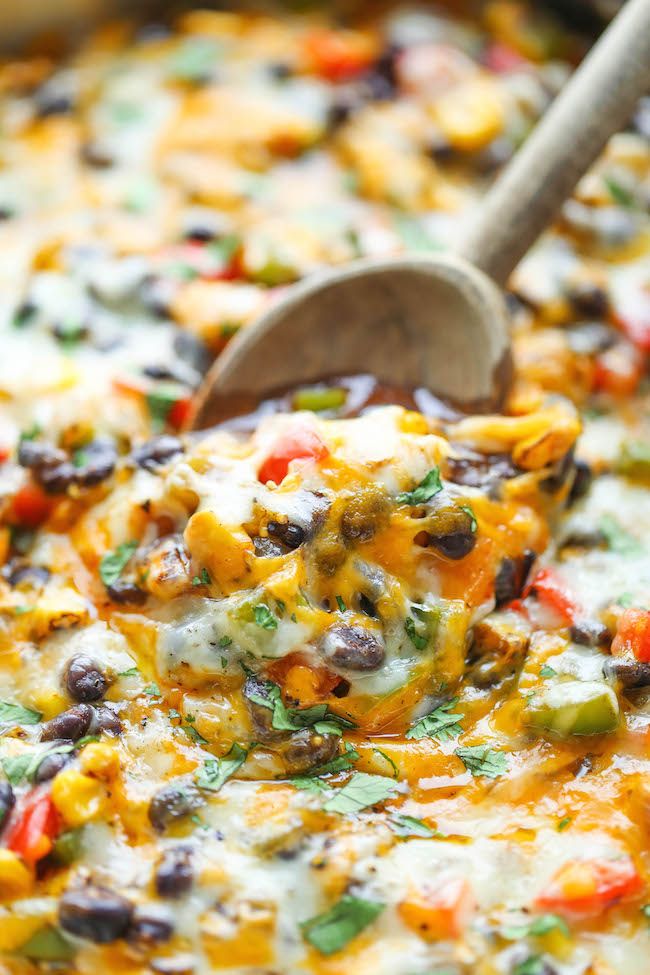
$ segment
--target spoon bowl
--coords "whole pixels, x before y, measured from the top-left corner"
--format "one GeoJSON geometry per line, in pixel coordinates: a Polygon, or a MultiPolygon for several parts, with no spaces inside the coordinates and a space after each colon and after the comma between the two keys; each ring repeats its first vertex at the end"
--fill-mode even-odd
{"type": "Polygon", "coordinates": [[[483,200],[477,217],[460,243],[457,256],[433,255],[359,261],[312,277],[292,288],[268,312],[237,335],[209,371],[197,396],[189,427],[198,430],[247,411],[269,395],[300,385],[334,376],[369,373],[386,385],[411,389],[422,387],[466,410],[478,412],[499,409],[504,403],[512,373],[506,308],[499,288],[556,213],[613,133],[626,123],[638,98],[650,88],[650,0],[629,0],[574,74],[546,114],[483,200]]]}
{"type": "Polygon", "coordinates": [[[406,388],[425,387],[465,410],[485,411],[501,408],[511,377],[507,311],[503,297],[496,285],[482,272],[457,256],[443,255],[434,257],[418,256],[353,262],[340,269],[313,276],[291,289],[251,328],[243,330],[232,340],[212,368],[198,396],[191,425],[199,429],[230,419],[251,403],[251,394],[259,401],[279,391],[332,376],[368,372],[384,383],[406,388]]]}

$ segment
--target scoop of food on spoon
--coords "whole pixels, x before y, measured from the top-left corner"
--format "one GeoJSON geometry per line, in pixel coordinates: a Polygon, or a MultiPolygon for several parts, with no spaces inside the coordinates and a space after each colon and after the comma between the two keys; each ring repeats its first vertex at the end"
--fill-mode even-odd
{"type": "Polygon", "coordinates": [[[650,89],[650,0],[629,0],[590,52],[520,150],[484,198],[477,218],[453,255],[443,254],[362,260],[311,277],[290,289],[269,311],[235,337],[209,371],[197,394],[190,427],[197,430],[222,422],[279,391],[334,376],[369,373],[390,386],[412,389],[423,387],[465,409],[488,412],[502,406],[511,378],[509,327],[502,288],[514,268],[554,216],[609,139],[630,117],[637,99],[650,89]]]}

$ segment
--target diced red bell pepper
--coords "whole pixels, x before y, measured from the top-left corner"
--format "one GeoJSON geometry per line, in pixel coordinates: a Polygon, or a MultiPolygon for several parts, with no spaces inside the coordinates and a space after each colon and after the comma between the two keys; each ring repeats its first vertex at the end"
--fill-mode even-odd
{"type": "Polygon", "coordinates": [[[290,463],[295,460],[319,460],[328,455],[329,451],[314,429],[306,426],[296,426],[285,433],[277,440],[271,452],[263,462],[258,472],[258,479],[263,483],[270,481],[280,484],[288,473],[290,463]]]}
{"type": "Polygon", "coordinates": [[[37,789],[27,795],[12,817],[5,840],[7,848],[20,855],[28,864],[33,865],[44,857],[51,851],[54,839],[61,830],[60,816],[53,803],[49,792],[37,789]]]}
{"type": "Polygon", "coordinates": [[[375,58],[375,47],[371,38],[360,32],[340,30],[319,29],[309,32],[303,40],[303,49],[311,69],[320,76],[334,82],[349,80],[367,70],[375,58]]]}
{"type": "Polygon", "coordinates": [[[506,44],[496,41],[489,45],[486,51],[483,59],[486,66],[492,71],[499,74],[504,74],[524,69],[533,67],[530,61],[521,55],[518,51],[506,44]]]}
{"type": "Polygon", "coordinates": [[[552,610],[562,621],[566,625],[573,623],[580,614],[580,608],[576,600],[571,594],[566,584],[552,568],[543,568],[537,572],[524,591],[524,597],[534,594],[542,604],[552,610]]]}
{"type": "Polygon", "coordinates": [[[190,397],[181,397],[173,405],[170,410],[167,417],[167,421],[174,429],[179,430],[183,429],[190,415],[192,406],[192,401],[190,397]]]}
{"type": "Polygon", "coordinates": [[[560,867],[549,883],[536,898],[535,905],[537,909],[578,917],[597,916],[622,899],[639,893],[642,887],[642,880],[631,858],[623,857],[614,859],[571,860],[560,867]]]}
{"type": "Polygon", "coordinates": [[[9,457],[11,452],[10,449],[11,448],[0,446],[0,463],[4,463],[9,457]]]}
{"type": "Polygon", "coordinates": [[[54,502],[40,486],[30,481],[22,486],[13,497],[12,508],[13,519],[20,525],[30,528],[35,528],[42,524],[49,516],[54,506],[54,502]]]}
{"type": "Polygon", "coordinates": [[[608,393],[613,396],[623,397],[633,394],[637,388],[644,372],[643,356],[634,345],[623,340],[600,354],[595,360],[594,369],[593,387],[595,391],[608,393]]]}
{"type": "Polygon", "coordinates": [[[637,608],[628,608],[623,612],[618,621],[616,634],[611,647],[611,654],[619,656],[632,655],[641,662],[650,662],[650,611],[637,608]]]}

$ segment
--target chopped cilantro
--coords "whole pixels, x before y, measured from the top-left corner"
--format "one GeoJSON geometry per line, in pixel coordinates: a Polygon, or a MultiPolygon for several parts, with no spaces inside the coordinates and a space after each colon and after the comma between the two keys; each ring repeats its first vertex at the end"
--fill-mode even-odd
{"type": "Polygon", "coordinates": [[[278,625],[278,621],[267,605],[262,603],[255,606],[253,610],[254,618],[255,623],[262,628],[268,630],[275,630],[278,625]]]}
{"type": "Polygon", "coordinates": [[[208,571],[204,566],[201,570],[200,575],[193,577],[192,582],[192,586],[200,586],[209,585],[211,580],[208,571]]]}
{"type": "Polygon", "coordinates": [[[304,939],[324,955],[329,956],[341,950],[354,938],[374,921],[384,909],[384,904],[376,901],[372,901],[345,894],[331,909],[300,924],[304,939]]]}
{"type": "Polygon", "coordinates": [[[449,740],[461,734],[463,729],[459,722],[463,715],[458,713],[451,713],[458,702],[457,697],[441,705],[425,716],[414,723],[405,736],[410,739],[435,738],[441,741],[449,740]]]}
{"type": "Polygon", "coordinates": [[[483,776],[491,778],[496,778],[506,772],[508,767],[507,757],[503,751],[491,749],[487,746],[458,747],[454,752],[460,759],[473,776],[483,776]]]}
{"type": "Polygon", "coordinates": [[[341,734],[341,726],[348,727],[354,727],[353,723],[347,719],[330,712],[327,704],[319,704],[304,708],[290,709],[283,703],[280,686],[270,681],[265,681],[262,685],[262,691],[249,690],[245,693],[249,700],[263,707],[273,711],[272,722],[272,727],[277,730],[286,731],[293,731],[312,726],[320,733],[325,734],[332,733],[341,734]]]}
{"type": "Polygon", "coordinates": [[[71,753],[76,746],[72,744],[63,744],[58,746],[35,752],[29,752],[18,756],[2,758],[0,762],[7,778],[12,786],[19,785],[22,781],[33,782],[39,767],[45,758],[49,755],[71,753]]]}
{"type": "Polygon", "coordinates": [[[570,824],[572,820],[572,817],[566,816],[559,821],[557,826],[557,830],[561,832],[565,830],[570,824]]]}
{"type": "Polygon", "coordinates": [[[460,510],[464,511],[470,518],[470,529],[472,533],[476,533],[478,526],[477,520],[474,512],[471,506],[467,505],[460,505],[460,510]]]}
{"type": "Polygon", "coordinates": [[[635,198],[633,193],[625,187],[617,180],[610,176],[604,176],[603,180],[610,195],[616,204],[628,208],[634,207],[635,202],[635,198]]]}
{"type": "MultiPolygon", "coordinates": [[[[205,745],[209,742],[190,724],[185,725],[180,725],[182,729],[191,740],[200,745],[205,745]]],[[[185,720],[190,721],[189,716],[187,716],[185,720]]]]}
{"type": "Polygon", "coordinates": [[[332,760],[310,771],[310,776],[318,776],[338,773],[350,770],[359,758],[359,754],[349,742],[345,742],[344,751],[332,760]]]}
{"type": "Polygon", "coordinates": [[[570,932],[566,922],[562,917],[556,914],[548,913],[540,915],[525,923],[521,924],[504,926],[500,932],[503,937],[509,940],[516,940],[527,937],[534,936],[542,936],[556,930],[568,937],[570,932]]]}
{"type": "Polygon", "coordinates": [[[137,548],[138,542],[134,540],[122,543],[113,551],[106,552],[100,561],[99,570],[100,577],[105,586],[109,587],[117,581],[137,548]]]}
{"type": "Polygon", "coordinates": [[[37,314],[38,310],[36,306],[27,300],[17,307],[12,318],[12,325],[16,328],[22,328],[28,325],[33,321],[37,314]]]}
{"type": "Polygon", "coordinates": [[[436,466],[429,471],[424,478],[412,491],[400,493],[395,500],[400,504],[419,505],[428,502],[432,497],[441,492],[443,488],[440,476],[439,468],[436,466]]]}
{"type": "Polygon", "coordinates": [[[137,666],[134,666],[117,674],[120,677],[133,677],[139,675],[139,670],[137,666]]]}
{"type": "Polygon", "coordinates": [[[300,776],[289,779],[289,782],[297,788],[303,791],[307,791],[314,794],[320,794],[328,789],[327,785],[319,779],[317,778],[306,776],[300,776]]]}
{"type": "Polygon", "coordinates": [[[226,635],[225,635],[220,638],[218,642],[218,646],[222,649],[226,648],[232,644],[232,638],[226,635]]]}
{"type": "Polygon", "coordinates": [[[545,975],[548,969],[541,955],[534,955],[516,964],[513,970],[513,975],[545,975]]]}
{"type": "Polygon", "coordinates": [[[404,626],[405,631],[409,639],[418,651],[422,651],[428,646],[428,639],[417,631],[416,624],[413,618],[409,616],[405,619],[404,626]]]}
{"type": "Polygon", "coordinates": [[[25,725],[37,724],[42,718],[41,713],[14,703],[0,701],[0,724],[25,725]]]}
{"type": "Polygon", "coordinates": [[[405,837],[409,836],[424,837],[428,838],[433,836],[434,832],[428,825],[418,818],[405,815],[396,815],[389,818],[387,822],[391,830],[399,836],[405,837]]]}
{"type": "Polygon", "coordinates": [[[375,747],[373,751],[386,761],[390,766],[393,772],[393,777],[398,780],[399,777],[399,771],[398,767],[391,757],[387,753],[380,749],[375,747]]]}
{"type": "Polygon", "coordinates": [[[622,527],[618,521],[612,516],[606,514],[601,519],[599,525],[600,530],[605,538],[609,549],[620,554],[637,554],[642,551],[642,547],[639,541],[622,527]]]}
{"type": "Polygon", "coordinates": [[[324,808],[327,812],[347,813],[354,814],[363,809],[386,800],[394,793],[395,787],[393,781],[383,776],[369,774],[357,771],[344,786],[336,792],[334,796],[325,803],[324,808]]]}
{"type": "Polygon", "coordinates": [[[345,613],[347,608],[345,603],[341,595],[337,594],[335,598],[337,603],[338,608],[341,613],[345,613]]]}
{"type": "Polygon", "coordinates": [[[159,431],[163,428],[173,407],[183,395],[182,391],[177,384],[167,383],[161,383],[147,394],[146,399],[154,430],[159,431]]]}
{"type": "Polygon", "coordinates": [[[156,682],[152,682],[143,689],[143,693],[151,697],[161,697],[161,690],[156,682]]]}
{"type": "Polygon", "coordinates": [[[220,53],[220,47],[213,38],[196,36],[185,39],[173,53],[169,63],[169,75],[176,80],[195,84],[207,80],[210,76],[220,53]]]}
{"type": "Polygon", "coordinates": [[[24,615],[33,611],[34,607],[27,605],[17,605],[12,608],[12,611],[15,616],[19,616],[24,615]]]}
{"type": "Polygon", "coordinates": [[[38,438],[43,432],[42,427],[36,422],[34,422],[31,427],[21,431],[19,438],[20,442],[27,441],[32,441],[38,438]]]}
{"type": "Polygon", "coordinates": [[[556,676],[557,672],[550,666],[545,663],[541,668],[539,672],[540,676],[544,678],[548,678],[556,676]]]}
{"type": "Polygon", "coordinates": [[[209,759],[204,762],[203,767],[197,774],[195,780],[198,786],[203,789],[214,792],[219,791],[224,784],[244,763],[250,750],[247,750],[237,743],[234,743],[228,753],[220,759],[209,759]]]}

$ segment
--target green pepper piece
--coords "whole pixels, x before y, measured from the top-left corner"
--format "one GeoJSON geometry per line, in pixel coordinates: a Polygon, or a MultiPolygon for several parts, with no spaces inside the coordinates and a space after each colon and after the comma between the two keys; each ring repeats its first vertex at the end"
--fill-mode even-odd
{"type": "Polygon", "coordinates": [[[67,866],[79,859],[83,852],[83,827],[80,827],[61,833],[54,843],[51,856],[61,865],[67,866]]]}
{"type": "Polygon", "coordinates": [[[613,690],[601,681],[587,681],[571,680],[561,682],[548,687],[530,699],[527,704],[525,717],[528,723],[534,727],[550,731],[563,737],[574,735],[589,735],[600,734],[614,730],[618,724],[619,712],[618,700],[613,690]]]}
{"type": "Polygon", "coordinates": [[[622,445],[616,465],[617,471],[633,479],[650,480],[650,444],[640,441],[625,441],[622,445]]]}
{"type": "Polygon", "coordinates": [[[292,405],[295,410],[307,410],[315,412],[338,409],[345,404],[347,397],[347,391],[339,387],[328,387],[319,386],[315,387],[307,387],[297,390],[293,396],[292,405]]]}
{"type": "Polygon", "coordinates": [[[18,954],[30,960],[56,962],[69,961],[75,956],[76,949],[61,933],[57,928],[51,925],[47,925],[39,930],[18,949],[18,954]]]}

